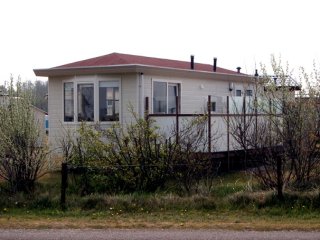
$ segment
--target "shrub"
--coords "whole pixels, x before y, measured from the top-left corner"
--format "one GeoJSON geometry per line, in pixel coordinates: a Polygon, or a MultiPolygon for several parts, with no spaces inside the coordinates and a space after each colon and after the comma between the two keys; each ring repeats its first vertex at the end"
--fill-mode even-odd
{"type": "Polygon", "coordinates": [[[0,107],[0,176],[8,182],[10,191],[15,192],[23,191],[24,192],[33,192],[35,182],[41,173],[45,166],[47,154],[47,149],[44,143],[44,136],[40,129],[40,124],[36,121],[31,103],[31,97],[28,93],[28,89],[21,89],[21,84],[19,80],[15,87],[11,82],[8,95],[4,98],[5,100],[0,107]]]}

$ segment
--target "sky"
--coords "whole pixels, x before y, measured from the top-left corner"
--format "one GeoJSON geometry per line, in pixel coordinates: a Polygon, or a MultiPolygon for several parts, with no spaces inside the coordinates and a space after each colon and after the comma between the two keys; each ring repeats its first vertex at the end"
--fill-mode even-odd
{"type": "Polygon", "coordinates": [[[281,58],[283,62],[288,62],[291,68],[297,69],[301,66],[311,70],[313,62],[318,63],[320,59],[320,33],[319,29],[320,17],[319,10],[320,2],[315,0],[215,0],[73,0],[2,0],[0,4],[0,85],[10,79],[11,73],[15,79],[20,76],[21,80],[45,80],[34,75],[33,69],[48,68],[72,62],[115,52],[155,57],[189,61],[192,53],[195,57],[195,62],[212,64],[213,56],[218,58],[218,66],[233,70],[240,66],[244,73],[253,74],[255,68],[259,68],[260,63],[269,64],[271,54],[281,58]]]}

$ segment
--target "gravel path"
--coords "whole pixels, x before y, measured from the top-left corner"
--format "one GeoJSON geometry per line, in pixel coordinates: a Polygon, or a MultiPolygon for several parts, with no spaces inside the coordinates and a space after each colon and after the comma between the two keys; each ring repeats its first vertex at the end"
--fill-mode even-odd
{"type": "Polygon", "coordinates": [[[165,230],[157,229],[117,229],[97,230],[87,229],[83,230],[79,229],[43,229],[39,230],[21,229],[16,229],[12,230],[8,229],[0,229],[0,240],[41,240],[45,239],[50,240],[62,240],[67,239],[82,240],[86,239],[93,240],[151,240],[168,240],[172,239],[177,240],[238,240],[265,240],[270,239],[293,240],[316,240],[320,239],[320,232],[283,231],[270,231],[266,232],[250,231],[238,231],[216,230],[181,230],[163,229],[165,230]]]}

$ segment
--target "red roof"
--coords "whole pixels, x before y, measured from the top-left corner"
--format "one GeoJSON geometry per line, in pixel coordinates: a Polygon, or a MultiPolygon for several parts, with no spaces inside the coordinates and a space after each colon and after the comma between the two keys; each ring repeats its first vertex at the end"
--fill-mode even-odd
{"type": "MultiPolygon", "coordinates": [[[[93,67],[111,66],[118,65],[116,66],[123,65],[142,65],[160,67],[177,69],[181,69],[190,70],[190,62],[184,61],[173,60],[157,58],[141,56],[125,54],[117,53],[113,53],[106,55],[88,59],[71,63],[55,67],[52,69],[78,68],[93,67]]],[[[200,71],[213,72],[213,66],[209,64],[201,64],[195,62],[194,67],[194,71],[200,71]]],[[[216,72],[220,73],[231,74],[236,74],[237,72],[218,67],[217,66],[216,72]]]]}

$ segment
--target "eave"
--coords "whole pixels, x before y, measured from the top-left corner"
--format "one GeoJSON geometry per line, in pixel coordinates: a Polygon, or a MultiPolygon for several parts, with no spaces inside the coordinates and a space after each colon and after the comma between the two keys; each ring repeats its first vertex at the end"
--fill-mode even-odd
{"type": "Polygon", "coordinates": [[[166,75],[170,76],[207,79],[218,78],[222,80],[245,81],[250,81],[253,79],[252,76],[243,74],[229,74],[225,73],[213,72],[190,70],[181,69],[173,68],[160,67],[145,65],[131,64],[126,65],[99,66],[91,67],[77,67],[59,68],[37,69],[33,69],[36,76],[50,77],[59,76],[89,75],[92,74],[110,74],[137,73],[166,75]]]}

